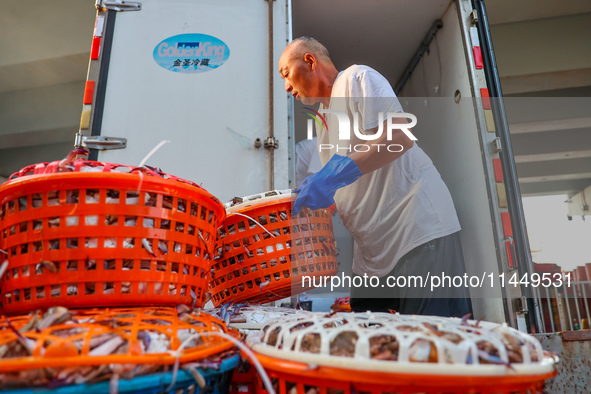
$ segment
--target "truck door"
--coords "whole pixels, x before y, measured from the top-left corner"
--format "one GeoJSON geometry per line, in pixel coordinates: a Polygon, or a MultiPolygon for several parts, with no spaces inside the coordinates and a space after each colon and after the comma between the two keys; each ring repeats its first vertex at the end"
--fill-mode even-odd
{"type": "Polygon", "coordinates": [[[534,271],[521,197],[507,119],[504,106],[499,74],[497,68],[484,0],[472,0],[473,9],[471,20],[474,26],[470,27],[471,35],[475,36],[475,27],[479,38],[472,38],[473,49],[476,43],[480,44],[482,55],[482,68],[487,86],[479,87],[481,99],[488,131],[495,134],[496,157],[492,157],[496,188],[500,203],[500,210],[505,246],[507,252],[508,266],[503,267],[503,271],[512,277],[516,276],[520,278],[519,287],[515,287],[512,292],[507,294],[508,308],[512,309],[519,328],[524,331],[526,324],[528,333],[545,332],[540,310],[538,289],[529,282],[534,271]],[[498,168],[499,163],[502,169],[502,175],[498,168]],[[502,201],[504,196],[507,201],[502,201]]]}
{"type": "Polygon", "coordinates": [[[462,227],[461,238],[469,275],[485,278],[481,288],[470,285],[476,317],[496,321],[506,321],[524,331],[541,331],[535,288],[520,285],[508,286],[508,279],[513,278],[519,279],[533,271],[511,145],[485,9],[482,0],[455,0],[432,28],[437,36],[424,40],[403,78],[397,85],[404,100],[403,106],[420,120],[417,129],[419,143],[432,158],[451,191],[462,227]]]}
{"type": "Polygon", "coordinates": [[[79,139],[93,149],[90,158],[110,162],[139,165],[143,158],[156,147],[161,146],[145,163],[167,172],[199,183],[223,201],[237,195],[247,195],[277,188],[289,188],[289,135],[288,100],[279,74],[276,70],[277,59],[291,35],[286,1],[241,0],[188,2],[180,0],[143,0],[138,2],[97,1],[97,16],[79,139]]]}

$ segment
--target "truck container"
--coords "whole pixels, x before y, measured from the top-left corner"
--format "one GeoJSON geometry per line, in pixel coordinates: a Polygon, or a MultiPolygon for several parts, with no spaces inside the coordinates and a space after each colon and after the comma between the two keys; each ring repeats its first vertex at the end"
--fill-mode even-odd
{"type": "MultiPolygon", "coordinates": [[[[406,111],[417,115],[418,123],[414,130],[420,146],[428,153],[451,191],[462,228],[461,237],[468,274],[488,279],[494,286],[485,292],[471,288],[475,318],[507,323],[527,332],[542,330],[534,288],[501,286],[501,277],[533,272],[516,173],[484,2],[480,0],[396,0],[392,1],[314,0],[201,0],[193,3],[185,0],[97,1],[97,14],[77,145],[91,148],[91,159],[138,165],[155,146],[162,145],[147,162],[175,175],[199,182],[223,201],[232,197],[294,187],[294,144],[306,137],[306,116],[285,89],[277,67],[280,54],[292,38],[311,35],[326,45],[339,70],[356,63],[371,66],[388,78],[406,111]]],[[[341,266],[351,266],[350,239],[342,245],[341,266]]]]}

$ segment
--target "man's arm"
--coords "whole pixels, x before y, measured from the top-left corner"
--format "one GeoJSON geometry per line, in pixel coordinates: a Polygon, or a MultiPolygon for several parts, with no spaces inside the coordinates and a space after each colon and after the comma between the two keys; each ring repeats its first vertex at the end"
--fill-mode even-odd
{"type": "MultiPolygon", "coordinates": [[[[360,177],[382,167],[398,158],[414,145],[414,141],[409,138],[401,129],[392,129],[392,138],[388,140],[388,132],[383,132],[381,136],[367,144],[370,149],[366,152],[356,152],[349,156],[342,156],[335,154],[327,164],[317,173],[312,175],[305,179],[295,192],[299,193],[294,205],[294,213],[298,213],[301,206],[306,206],[314,209],[325,208],[334,203],[334,195],[336,190],[352,183],[360,177]],[[400,152],[388,152],[387,145],[401,145],[396,147],[400,152]]],[[[407,125],[409,123],[403,118],[395,118],[390,120],[391,124],[407,125]]],[[[383,131],[387,130],[389,120],[385,120],[383,131]]],[[[367,130],[368,134],[377,132],[377,128],[367,130]]]]}
{"type": "MultiPolygon", "coordinates": [[[[409,138],[401,129],[394,129],[392,132],[392,140],[387,139],[387,121],[384,121],[383,128],[384,131],[378,139],[365,143],[371,148],[365,152],[355,152],[349,156],[357,165],[364,175],[376,170],[395,160],[401,156],[414,145],[414,141],[409,138]],[[403,148],[397,147],[393,150],[402,150],[399,152],[388,152],[387,145],[399,144],[403,148]]],[[[390,123],[401,124],[409,124],[405,118],[393,118],[390,123]]],[[[375,134],[379,128],[376,127],[365,132],[368,134],[375,134]]]]}

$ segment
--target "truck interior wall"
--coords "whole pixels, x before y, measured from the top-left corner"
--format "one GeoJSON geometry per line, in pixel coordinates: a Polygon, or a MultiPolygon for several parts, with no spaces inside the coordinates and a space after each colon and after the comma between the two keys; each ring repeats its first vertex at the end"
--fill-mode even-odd
{"type": "MultiPolygon", "coordinates": [[[[495,240],[498,236],[491,215],[491,205],[495,203],[489,196],[493,195],[488,188],[487,173],[483,161],[484,156],[480,133],[475,113],[473,95],[465,50],[462,38],[462,31],[457,6],[454,2],[441,18],[444,24],[431,43],[429,51],[423,55],[420,62],[400,93],[404,109],[418,117],[418,123],[414,130],[419,144],[431,158],[451,192],[462,228],[461,238],[468,274],[481,276],[483,272],[499,274],[499,258],[495,240]],[[454,102],[455,91],[462,93],[459,103],[454,102]]],[[[492,297],[481,298],[472,291],[475,317],[503,323],[506,319],[501,292],[494,293],[492,297]]]]}
{"type": "MultiPolygon", "coordinates": [[[[144,0],[141,11],[117,13],[101,135],[128,138],[127,149],[104,152],[99,155],[99,160],[137,165],[143,157],[162,140],[170,140],[170,144],[164,145],[147,163],[170,173],[199,183],[224,202],[237,195],[248,195],[269,190],[269,153],[266,148],[254,148],[254,139],[259,138],[264,141],[268,135],[268,114],[269,106],[268,83],[268,2],[235,0],[226,1],[204,0],[199,2],[200,7],[187,7],[186,1],[174,0],[164,1],[144,0]],[[207,72],[191,73],[172,72],[159,66],[153,58],[154,48],[164,39],[185,33],[199,33],[213,36],[223,41],[230,50],[230,57],[221,67],[207,72]]],[[[275,188],[282,189],[288,188],[288,100],[279,74],[274,66],[274,130],[280,146],[275,153],[275,188]]],[[[287,1],[274,1],[274,50],[276,60],[285,46],[290,28],[287,11],[287,1]]]]}

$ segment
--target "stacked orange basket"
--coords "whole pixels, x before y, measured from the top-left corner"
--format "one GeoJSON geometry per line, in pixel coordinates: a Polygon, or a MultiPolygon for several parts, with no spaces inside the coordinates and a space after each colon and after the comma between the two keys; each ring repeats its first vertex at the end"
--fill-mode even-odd
{"type": "Polygon", "coordinates": [[[328,315],[316,313],[287,316],[270,323],[258,334],[249,335],[247,341],[273,381],[275,392],[300,394],[369,392],[374,393],[521,393],[533,394],[542,393],[546,380],[556,375],[557,359],[542,350],[540,343],[533,337],[503,325],[493,323],[468,321],[464,319],[377,313],[335,313],[328,315]]]}
{"type": "Polygon", "coordinates": [[[117,381],[168,370],[173,367],[175,374],[180,368],[199,376],[198,368],[203,366],[218,367],[231,358],[235,368],[238,358],[232,348],[237,333],[227,330],[222,322],[206,314],[197,314],[171,307],[151,308],[126,308],[79,310],[69,310],[62,307],[50,308],[45,314],[30,315],[27,321],[17,330],[8,319],[4,323],[4,330],[0,331],[0,388],[5,389],[30,385],[38,386],[44,385],[54,389],[74,384],[93,383],[105,380],[117,381]]]}
{"type": "Polygon", "coordinates": [[[334,238],[331,215],[326,209],[314,210],[302,209],[297,216],[292,217],[292,210],[293,201],[290,190],[285,191],[276,191],[248,197],[227,205],[227,217],[219,233],[218,254],[213,263],[212,277],[210,285],[212,300],[215,306],[231,302],[267,303],[297,294],[312,288],[313,278],[335,275],[338,269],[336,244],[334,238]],[[302,281],[305,276],[308,280],[302,281]]]}
{"type": "Polygon", "coordinates": [[[225,216],[225,209],[218,199],[196,184],[148,167],[136,167],[90,161],[66,160],[30,166],[13,175],[0,189],[0,295],[5,316],[0,325],[0,387],[22,393],[21,388],[35,387],[35,392],[44,392],[43,385],[52,392],[67,394],[82,392],[94,393],[119,392],[148,394],[190,389],[196,393],[208,386],[214,392],[226,392],[233,371],[240,361],[234,346],[244,346],[236,339],[239,333],[227,329],[224,323],[210,316],[193,312],[205,304],[217,231],[225,216]]]}
{"type": "Polygon", "coordinates": [[[146,167],[141,168],[105,163],[78,160],[66,164],[59,162],[37,164],[12,175],[9,181],[0,187],[0,249],[6,252],[9,265],[0,282],[0,297],[7,313],[15,314],[58,305],[75,308],[105,306],[172,305],[181,303],[201,307],[205,302],[216,232],[225,215],[224,207],[216,198],[195,184],[146,167]]]}

